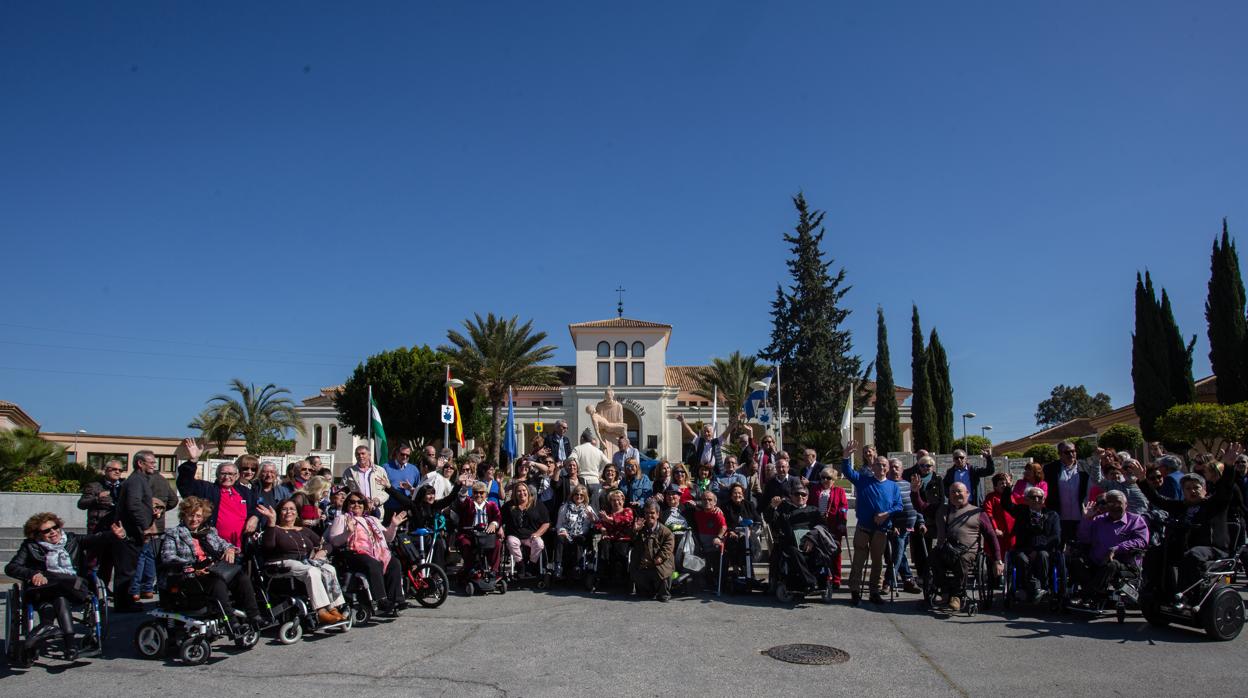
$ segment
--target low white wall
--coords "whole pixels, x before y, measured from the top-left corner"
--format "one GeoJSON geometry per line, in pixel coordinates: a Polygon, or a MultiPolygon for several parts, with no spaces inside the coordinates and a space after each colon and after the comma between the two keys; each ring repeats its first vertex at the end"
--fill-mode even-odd
{"type": "MultiPolygon", "coordinates": [[[[31,515],[42,512],[52,512],[58,515],[70,529],[85,530],[87,512],[76,507],[80,494],[56,494],[0,492],[0,528],[21,528],[31,515]]],[[[176,512],[166,512],[166,523],[176,525],[176,512]]]]}

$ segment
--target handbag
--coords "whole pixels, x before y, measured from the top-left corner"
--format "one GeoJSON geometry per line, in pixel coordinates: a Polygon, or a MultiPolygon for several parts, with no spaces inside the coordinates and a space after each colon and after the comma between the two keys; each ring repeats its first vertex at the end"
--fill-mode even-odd
{"type": "Polygon", "coordinates": [[[228,585],[229,585],[241,570],[241,565],[219,561],[208,567],[208,573],[220,579],[228,585]]]}
{"type": "Polygon", "coordinates": [[[686,572],[695,573],[700,572],[705,566],[705,560],[696,554],[696,547],[693,540],[694,536],[692,532],[685,534],[682,546],[681,566],[686,572]]]}

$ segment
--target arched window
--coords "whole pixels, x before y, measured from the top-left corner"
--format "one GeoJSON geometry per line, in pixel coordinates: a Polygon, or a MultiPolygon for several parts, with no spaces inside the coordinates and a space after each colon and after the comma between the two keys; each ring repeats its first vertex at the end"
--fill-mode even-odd
{"type": "Polygon", "coordinates": [[[313,450],[321,450],[323,441],[323,429],[321,425],[315,425],[314,427],[313,450]]]}
{"type": "Polygon", "coordinates": [[[328,450],[332,451],[336,451],[338,438],[338,427],[335,425],[330,427],[328,450]]]}
{"type": "Polygon", "coordinates": [[[627,356],[628,347],[626,343],[622,341],[618,341],[614,347],[614,353],[615,357],[620,358],[628,357],[627,356]]]}
{"type": "Polygon", "coordinates": [[[610,347],[609,343],[605,341],[600,341],[597,346],[597,356],[605,358],[610,356],[610,347]]]}
{"type": "Polygon", "coordinates": [[[643,343],[639,341],[635,341],[632,345],[631,350],[633,358],[641,358],[645,356],[645,347],[643,343]]]}

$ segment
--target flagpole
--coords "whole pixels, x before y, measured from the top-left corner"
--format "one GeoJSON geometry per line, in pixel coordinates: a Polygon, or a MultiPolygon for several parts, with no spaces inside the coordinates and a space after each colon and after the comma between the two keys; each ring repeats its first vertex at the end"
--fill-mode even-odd
{"type": "Polygon", "coordinates": [[[781,366],[778,361],[775,366],[776,378],[777,402],[777,411],[776,420],[778,436],[778,450],[784,450],[783,429],[783,415],[781,391],[781,366]]]}
{"type": "MultiPolygon", "coordinates": [[[[445,388],[444,397],[444,406],[450,404],[449,389],[450,391],[450,377],[449,362],[446,366],[446,370],[444,384],[445,388]]],[[[449,448],[449,430],[450,424],[444,421],[444,435],[442,448],[449,448]]]]}
{"type": "Polygon", "coordinates": [[[367,437],[369,444],[369,449],[370,453],[375,452],[372,436],[372,431],[371,427],[372,421],[372,391],[371,384],[368,385],[368,399],[366,407],[368,428],[367,431],[367,437]]]}
{"type": "Polygon", "coordinates": [[[718,387],[713,385],[712,416],[712,421],[713,433],[712,438],[718,438],[719,431],[718,428],[718,387]]]}

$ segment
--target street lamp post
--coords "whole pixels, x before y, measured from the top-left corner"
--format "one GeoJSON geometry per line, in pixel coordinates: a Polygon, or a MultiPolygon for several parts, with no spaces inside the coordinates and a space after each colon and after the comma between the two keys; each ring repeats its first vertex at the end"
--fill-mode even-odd
{"type": "Polygon", "coordinates": [[[81,460],[79,450],[79,436],[87,433],[85,429],[79,429],[75,432],[74,449],[75,463],[81,463],[81,460]]]}
{"type": "Polygon", "coordinates": [[[981,437],[987,440],[986,433],[988,431],[990,431],[994,428],[990,425],[981,426],[981,437]]]}
{"type": "MultiPolygon", "coordinates": [[[[972,412],[967,412],[962,415],[963,423],[963,450],[969,451],[968,447],[967,424],[967,420],[975,418],[976,414],[972,412]]],[[[969,452],[968,454],[968,460],[969,458],[969,452]]]]}
{"type": "MultiPolygon", "coordinates": [[[[457,389],[461,388],[464,384],[463,380],[453,378],[445,382],[445,393],[444,404],[450,404],[449,390],[453,388],[457,389]]],[[[444,422],[444,429],[443,448],[449,448],[449,423],[444,422]]]]}

